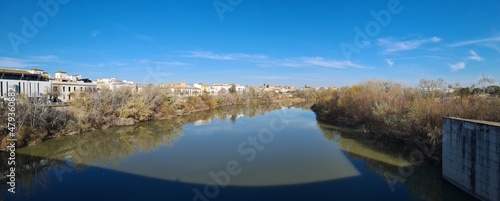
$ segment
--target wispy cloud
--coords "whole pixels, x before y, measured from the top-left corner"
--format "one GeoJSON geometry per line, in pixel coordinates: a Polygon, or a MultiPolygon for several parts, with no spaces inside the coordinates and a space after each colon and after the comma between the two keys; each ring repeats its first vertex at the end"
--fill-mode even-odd
{"type": "Polygon", "coordinates": [[[239,60],[251,62],[256,63],[260,66],[271,66],[294,67],[314,67],[333,68],[337,69],[350,68],[365,68],[363,65],[357,64],[351,61],[345,60],[334,60],[328,59],[321,57],[297,57],[293,58],[277,59],[269,57],[264,55],[256,54],[230,53],[231,54],[217,54],[210,51],[191,51],[186,54],[182,57],[200,58],[204,59],[226,61],[239,60]]]}
{"type": "Polygon", "coordinates": [[[379,46],[383,47],[385,53],[389,53],[401,51],[406,51],[416,49],[423,45],[423,44],[432,43],[436,43],[441,42],[442,39],[438,37],[434,36],[434,37],[422,39],[404,40],[400,40],[393,38],[381,38],[377,40],[379,46]]]}
{"type": "Polygon", "coordinates": [[[292,58],[270,61],[266,63],[262,63],[261,66],[271,66],[294,67],[313,67],[330,68],[334,69],[355,68],[367,68],[361,64],[357,64],[351,61],[347,60],[338,60],[326,59],[322,57],[300,57],[296,58],[292,58]]]}
{"type": "Polygon", "coordinates": [[[392,67],[394,64],[393,60],[391,59],[386,59],[387,64],[392,67]]]}
{"type": "Polygon", "coordinates": [[[245,76],[241,76],[241,78],[246,78],[260,80],[295,80],[314,81],[330,81],[330,79],[324,79],[319,77],[298,75],[281,76],[277,75],[243,75],[245,76]]]}
{"type": "Polygon", "coordinates": [[[328,68],[335,68],[339,69],[348,68],[364,68],[362,65],[356,64],[351,61],[347,60],[330,60],[320,57],[305,57],[298,60],[299,62],[303,62],[304,65],[309,66],[314,66],[328,68]]]}
{"type": "Polygon", "coordinates": [[[254,60],[252,61],[259,60],[268,59],[268,57],[264,55],[252,54],[233,53],[227,54],[217,54],[210,51],[191,51],[187,52],[187,54],[181,56],[185,57],[198,58],[213,60],[226,60],[224,61],[233,60],[254,60]]]}
{"type": "Polygon", "coordinates": [[[479,39],[472,40],[462,41],[455,43],[449,45],[449,47],[456,47],[472,45],[485,45],[493,43],[497,43],[500,42],[500,36],[496,37],[494,37],[479,39]]]}
{"type": "Polygon", "coordinates": [[[30,56],[26,59],[32,62],[59,62],[61,61],[59,57],[54,55],[46,55],[42,56],[30,56]]]}
{"type": "Polygon", "coordinates": [[[19,68],[23,68],[31,65],[33,65],[24,60],[7,57],[0,57],[0,67],[6,67],[19,68]]]}
{"type": "Polygon", "coordinates": [[[454,72],[457,72],[465,68],[466,64],[465,62],[458,62],[460,63],[453,64],[449,64],[450,69],[454,72]]]}
{"type": "Polygon", "coordinates": [[[91,36],[94,37],[98,36],[100,33],[100,31],[96,30],[92,30],[91,32],[91,36]]]}
{"type": "Polygon", "coordinates": [[[21,58],[1,57],[0,58],[0,67],[21,68],[23,68],[35,66],[42,66],[47,65],[43,63],[58,62],[62,62],[58,56],[52,55],[47,55],[43,56],[28,56],[21,58]]]}
{"type": "Polygon", "coordinates": [[[154,38],[153,37],[141,34],[135,34],[135,36],[137,39],[149,42],[153,42],[154,40],[154,38]]]}
{"type": "Polygon", "coordinates": [[[183,66],[188,64],[186,63],[174,61],[152,61],[148,59],[142,59],[137,61],[139,62],[137,63],[141,64],[152,65],[150,64],[157,65],[174,66],[183,66]]]}
{"type": "Polygon", "coordinates": [[[483,61],[484,59],[478,55],[475,51],[471,50],[470,49],[470,54],[471,54],[468,58],[467,56],[467,60],[479,61],[483,61]]]}
{"type": "Polygon", "coordinates": [[[484,59],[478,55],[475,51],[471,50],[469,51],[470,55],[468,57],[464,58],[464,60],[463,62],[459,62],[454,64],[448,64],[448,65],[453,72],[457,72],[465,68],[468,61],[483,61],[484,59]]]}

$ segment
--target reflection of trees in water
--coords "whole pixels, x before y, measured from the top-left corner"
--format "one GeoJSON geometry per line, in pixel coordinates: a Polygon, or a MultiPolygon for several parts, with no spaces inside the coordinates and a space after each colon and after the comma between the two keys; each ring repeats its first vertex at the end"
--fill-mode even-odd
{"type": "Polygon", "coordinates": [[[64,160],[70,157],[73,164],[92,164],[95,162],[103,162],[112,161],[116,163],[118,159],[126,157],[130,154],[139,151],[143,151],[148,152],[156,148],[160,145],[172,145],[172,141],[177,139],[182,133],[182,124],[173,121],[168,123],[158,122],[149,122],[138,124],[133,126],[119,127],[96,131],[59,139],[50,140],[37,146],[20,149],[20,153],[59,160],[64,160]]]}
{"type": "Polygon", "coordinates": [[[378,152],[386,153],[395,159],[401,157],[404,159],[408,159],[409,153],[401,153],[400,148],[363,137],[362,134],[349,129],[332,126],[324,124],[318,123],[318,126],[323,133],[326,139],[337,141],[340,147],[348,153],[351,158],[356,159],[360,159],[366,161],[366,167],[382,177],[388,182],[388,189],[390,183],[395,181],[400,182],[407,186],[411,190],[412,195],[420,199],[431,200],[442,200],[442,179],[440,166],[431,162],[424,162],[423,164],[416,166],[399,167],[392,164],[386,163],[381,160],[375,160],[378,156],[369,157],[365,157],[371,153],[364,150],[375,150],[378,152]],[[357,143],[351,143],[354,139],[357,143]],[[359,151],[363,155],[358,155],[359,151]]]}
{"type": "MultiPolygon", "coordinates": [[[[22,189],[22,193],[25,194],[30,193],[32,189],[36,186],[39,188],[47,188],[49,175],[49,170],[52,168],[57,168],[63,166],[65,162],[56,160],[18,154],[16,156],[15,176],[16,180],[16,194],[22,189]]],[[[5,190],[11,187],[5,183],[8,183],[9,178],[5,176],[10,172],[6,171],[10,168],[7,163],[0,163],[0,170],[5,171],[1,173],[1,177],[0,179],[1,185],[0,187],[5,190]]],[[[8,154],[4,153],[0,153],[0,160],[7,162],[8,154]]]]}
{"type": "MultiPolygon", "coordinates": [[[[175,142],[183,135],[183,126],[190,123],[200,120],[209,120],[215,118],[222,118],[224,119],[243,115],[252,117],[260,116],[289,105],[269,104],[270,105],[246,106],[230,106],[193,113],[189,115],[176,117],[169,119],[139,123],[132,126],[115,127],[46,141],[36,146],[19,149],[16,158],[16,163],[20,164],[16,170],[16,178],[23,186],[25,192],[32,188],[46,188],[50,172],[77,171],[83,170],[90,165],[101,165],[111,163],[117,165],[120,158],[125,158],[132,154],[139,152],[149,152],[154,150],[161,146],[173,146],[175,142]]],[[[8,153],[0,153],[1,161],[7,161],[8,153]]],[[[6,170],[9,168],[6,163],[0,163],[0,170],[6,170]]],[[[6,187],[4,182],[6,178],[2,178],[2,186],[6,187]]],[[[234,121],[238,121],[235,117],[234,121]]]]}

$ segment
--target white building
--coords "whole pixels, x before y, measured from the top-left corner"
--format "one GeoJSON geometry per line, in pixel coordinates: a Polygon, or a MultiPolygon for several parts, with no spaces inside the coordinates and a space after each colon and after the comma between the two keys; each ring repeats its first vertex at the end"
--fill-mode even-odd
{"type": "Polygon", "coordinates": [[[37,69],[33,69],[29,71],[22,70],[6,69],[0,69],[0,97],[4,98],[8,97],[9,88],[14,89],[16,94],[24,94],[28,97],[33,98],[43,98],[50,90],[50,83],[48,78],[44,77],[45,72],[41,70],[37,69]]]}
{"type": "MultiPolygon", "coordinates": [[[[232,84],[213,84],[210,88],[210,92],[213,96],[214,95],[221,93],[221,91],[224,91],[229,92],[229,90],[232,86],[232,84]]],[[[237,84],[235,84],[235,90],[238,92],[243,92],[245,90],[245,86],[241,86],[237,84]]]]}
{"type": "Polygon", "coordinates": [[[55,73],[54,80],[51,80],[51,98],[50,96],[51,101],[57,101],[68,102],[72,100],[72,98],[80,92],[97,92],[97,83],[95,83],[89,79],[82,79],[82,76],[80,74],[74,75],[70,75],[63,71],[59,71],[55,73]]]}
{"type": "Polygon", "coordinates": [[[210,88],[207,84],[199,83],[195,83],[193,86],[196,88],[198,88],[202,90],[204,92],[210,92],[210,88]]]}
{"type": "Polygon", "coordinates": [[[225,91],[228,92],[228,91],[231,86],[232,85],[226,84],[213,84],[210,88],[210,92],[213,96],[214,95],[221,93],[221,91],[225,91]]]}
{"type": "Polygon", "coordinates": [[[62,71],[59,71],[55,73],[55,77],[53,77],[57,80],[64,80],[68,81],[75,82],[82,79],[82,76],[79,74],[74,75],[70,75],[66,72],[62,71]]]}
{"type": "Polygon", "coordinates": [[[77,93],[82,92],[97,92],[97,84],[92,82],[93,81],[86,81],[82,80],[74,82],[64,82],[52,80],[51,82],[53,95],[52,97],[52,101],[57,101],[59,100],[63,102],[68,102],[72,100],[72,99],[77,93]]]}
{"type": "Polygon", "coordinates": [[[236,85],[236,91],[239,92],[244,92],[246,88],[245,86],[236,85]]]}
{"type": "Polygon", "coordinates": [[[182,83],[172,83],[163,85],[163,87],[164,87],[173,94],[179,96],[197,96],[202,94],[203,92],[202,88],[193,87],[188,85],[187,86],[185,81],[180,82],[182,83]]]}
{"type": "Polygon", "coordinates": [[[112,90],[124,87],[133,88],[131,89],[136,88],[137,84],[135,82],[131,81],[123,80],[119,80],[115,78],[106,78],[102,79],[98,79],[97,82],[97,88],[100,89],[105,88],[105,87],[110,89],[112,90]]]}
{"type": "Polygon", "coordinates": [[[27,71],[33,74],[38,74],[45,78],[50,79],[51,77],[49,73],[37,68],[32,69],[27,71]]]}

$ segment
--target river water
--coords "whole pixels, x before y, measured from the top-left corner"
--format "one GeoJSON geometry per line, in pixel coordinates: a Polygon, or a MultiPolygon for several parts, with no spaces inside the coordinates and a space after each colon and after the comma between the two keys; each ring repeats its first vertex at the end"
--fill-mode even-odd
{"type": "MultiPolygon", "coordinates": [[[[16,194],[7,192],[6,179],[2,179],[2,200],[12,200],[167,200],[337,200],[468,200],[472,198],[441,179],[441,167],[439,161],[419,163],[410,160],[410,153],[403,152],[395,146],[377,143],[350,129],[331,126],[317,122],[314,113],[308,109],[309,105],[271,105],[255,107],[230,107],[196,113],[167,120],[147,122],[125,127],[118,127],[71,136],[48,140],[39,145],[18,149],[16,160],[16,194]]],[[[8,161],[3,153],[3,161],[8,161]]],[[[2,170],[7,165],[2,163],[2,170]]]]}

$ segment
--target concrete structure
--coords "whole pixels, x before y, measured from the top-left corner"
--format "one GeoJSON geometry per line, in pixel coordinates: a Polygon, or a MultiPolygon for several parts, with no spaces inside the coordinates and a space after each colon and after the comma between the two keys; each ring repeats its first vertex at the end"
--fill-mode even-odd
{"type": "Polygon", "coordinates": [[[500,123],[450,118],[443,118],[442,168],[443,178],[453,184],[474,196],[482,200],[500,200],[500,123]]]}
{"type": "Polygon", "coordinates": [[[15,94],[24,94],[28,97],[33,98],[41,98],[45,96],[45,94],[49,92],[51,87],[49,81],[47,76],[46,78],[46,73],[41,70],[37,69],[33,69],[29,71],[9,69],[0,69],[0,97],[6,98],[8,95],[8,89],[11,88],[15,89],[15,94]]]}

